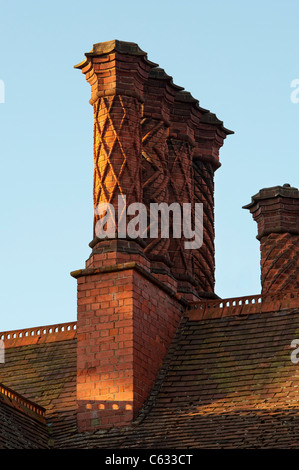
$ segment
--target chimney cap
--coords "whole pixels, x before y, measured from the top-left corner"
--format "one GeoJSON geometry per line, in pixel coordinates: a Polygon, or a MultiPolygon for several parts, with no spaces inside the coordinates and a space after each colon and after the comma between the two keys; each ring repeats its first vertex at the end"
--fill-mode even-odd
{"type": "Polygon", "coordinates": [[[219,127],[224,131],[226,135],[230,135],[234,134],[234,131],[231,130],[224,127],[224,125],[223,121],[219,120],[215,113],[209,112],[202,116],[201,121],[203,123],[214,125],[218,126],[219,127]]]}
{"type": "Polygon", "coordinates": [[[253,196],[250,203],[241,207],[244,209],[250,209],[259,201],[278,197],[282,197],[295,199],[299,199],[299,190],[295,187],[293,187],[287,183],[282,186],[276,186],[268,188],[261,189],[258,193],[253,196]]]}
{"type": "Polygon", "coordinates": [[[168,82],[172,87],[175,93],[182,91],[184,88],[180,86],[175,84],[173,81],[173,77],[167,74],[164,69],[158,66],[153,68],[152,68],[149,73],[149,79],[153,79],[164,80],[168,82]]]}
{"type": "Polygon", "coordinates": [[[199,104],[199,100],[193,97],[191,93],[188,91],[184,89],[183,89],[177,93],[175,99],[177,102],[190,103],[198,112],[199,110],[201,114],[205,114],[210,112],[206,109],[201,107],[199,104]]]}
{"type": "Polygon", "coordinates": [[[137,43],[132,42],[122,41],[116,39],[110,41],[102,42],[94,44],[92,49],[89,53],[85,53],[86,59],[80,63],[74,66],[74,68],[81,69],[85,66],[89,57],[92,57],[107,54],[111,52],[117,52],[123,54],[133,55],[138,56],[142,56],[147,64],[148,63],[151,67],[157,67],[158,64],[150,61],[147,57],[147,53],[140,48],[137,43]]]}

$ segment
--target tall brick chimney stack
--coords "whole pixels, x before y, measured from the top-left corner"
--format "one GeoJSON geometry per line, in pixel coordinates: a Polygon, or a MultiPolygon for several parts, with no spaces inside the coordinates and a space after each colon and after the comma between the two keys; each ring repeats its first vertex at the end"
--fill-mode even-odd
{"type": "Polygon", "coordinates": [[[257,239],[260,240],[261,260],[261,275],[262,293],[285,291],[286,290],[298,290],[299,286],[299,190],[287,184],[263,189],[257,194],[252,197],[252,202],[243,208],[249,209],[258,225],[258,232],[257,239]]]}
{"type": "MultiPolygon", "coordinates": [[[[94,238],[90,245],[92,252],[86,263],[86,268],[71,273],[78,281],[77,356],[77,423],[80,431],[100,429],[126,425],[135,418],[153,386],[157,373],[182,315],[184,303],[177,295],[176,282],[173,278],[170,286],[151,273],[151,260],[145,255],[146,242],[120,237],[116,226],[116,238],[98,239],[94,230],[94,238]]],[[[142,173],[161,181],[167,174],[157,165],[160,175],[150,174],[141,152],[149,158],[156,158],[149,140],[155,139],[161,161],[164,165],[163,140],[166,146],[167,124],[167,109],[177,90],[172,91],[171,84],[159,79],[159,73],[148,75],[158,65],[149,61],[146,54],[136,44],[119,41],[94,44],[92,52],[86,54],[86,60],[75,67],[82,70],[91,86],[91,101],[94,112],[94,183],[93,187],[94,207],[101,203],[111,203],[117,212],[119,195],[125,195],[127,204],[143,202],[143,190],[148,197],[147,186],[143,187],[142,173]],[[154,102],[152,114],[149,104],[149,96],[156,82],[164,109],[161,113],[154,102]],[[144,142],[146,133],[149,138],[144,142]]],[[[159,248],[155,245],[152,252],[159,252],[159,248]]],[[[99,217],[96,213],[94,223],[95,227],[99,217]]]]}
{"type": "MultiPolygon", "coordinates": [[[[79,432],[127,425],[134,420],[150,392],[188,301],[199,299],[192,250],[186,250],[181,239],[171,237],[171,222],[169,239],[157,230],[152,230],[150,237],[127,237],[117,215],[125,213],[124,206],[118,204],[120,196],[126,196],[126,210],[132,202],[148,212],[150,204],[164,204],[168,207],[175,202],[177,207],[194,201],[193,151],[197,144],[202,165],[198,172],[201,176],[197,189],[197,202],[203,202],[205,215],[210,227],[213,222],[213,187],[210,183],[209,166],[212,157],[212,173],[218,156],[218,151],[227,133],[218,130],[218,123],[201,121],[202,115],[209,112],[198,107],[198,101],[174,83],[165,71],[149,60],[137,44],[114,40],[94,45],[92,51],[86,54],[86,59],[75,67],[82,70],[91,86],[91,103],[94,114],[94,166],[93,201],[95,210],[93,239],[90,245],[92,251],[83,269],[70,273],[78,282],[77,345],[77,420],[79,432]],[[115,211],[116,230],[112,238],[99,236],[98,225],[112,222],[115,211]],[[208,182],[210,194],[200,199],[202,181],[208,182]],[[98,211],[99,203],[110,204],[106,214],[98,211]]],[[[213,291],[214,254],[212,242],[203,242],[210,254],[199,257],[196,267],[197,279],[200,275],[203,282],[199,291],[205,290],[204,276],[210,277],[207,283],[209,291],[213,291]]],[[[125,217],[125,228],[134,215],[130,214],[125,217]]],[[[213,231],[209,227],[205,234],[213,238],[213,231]]],[[[152,219],[146,223],[155,228],[152,219]]]]}

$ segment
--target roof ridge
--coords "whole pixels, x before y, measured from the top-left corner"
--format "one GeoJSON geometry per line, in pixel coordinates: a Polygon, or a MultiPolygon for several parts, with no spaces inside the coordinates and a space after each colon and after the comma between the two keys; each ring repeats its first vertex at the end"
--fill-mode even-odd
{"type": "Polygon", "coordinates": [[[64,323],[33,327],[26,328],[22,329],[5,331],[0,333],[0,340],[4,341],[5,348],[13,347],[32,344],[65,340],[74,338],[76,335],[76,330],[77,322],[66,322],[64,323]]]}
{"type": "Polygon", "coordinates": [[[0,396],[7,405],[11,406],[15,406],[13,407],[20,409],[18,410],[27,414],[29,413],[32,418],[32,413],[36,414],[36,418],[44,420],[46,410],[45,408],[35,403],[28,399],[1,383],[0,384],[0,396]]]}
{"type": "Polygon", "coordinates": [[[187,315],[190,321],[195,321],[235,316],[244,316],[250,314],[263,313],[288,309],[299,308],[299,291],[286,291],[284,292],[277,292],[255,295],[222,299],[204,300],[190,303],[187,310],[187,315]]]}

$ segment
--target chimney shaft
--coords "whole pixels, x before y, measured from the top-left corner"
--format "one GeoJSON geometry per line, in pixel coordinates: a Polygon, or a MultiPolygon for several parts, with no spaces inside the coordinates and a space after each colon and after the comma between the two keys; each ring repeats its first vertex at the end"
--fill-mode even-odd
{"type": "MultiPolygon", "coordinates": [[[[169,175],[168,162],[167,139],[169,135],[169,123],[170,112],[176,93],[182,88],[173,84],[171,77],[167,75],[163,69],[157,67],[151,70],[147,81],[144,88],[144,105],[142,123],[142,173],[143,201],[150,212],[150,203],[169,203],[169,175]]],[[[162,269],[169,273],[170,258],[169,257],[169,239],[161,237],[161,228],[159,227],[158,237],[154,239],[148,238],[145,252],[151,261],[151,269],[157,272],[162,269]]],[[[148,229],[150,232],[150,225],[148,229]]]]}
{"type": "Polygon", "coordinates": [[[260,240],[261,260],[261,273],[262,293],[264,293],[298,289],[299,285],[299,193],[298,189],[286,184],[283,186],[277,186],[260,190],[259,193],[252,197],[252,202],[244,207],[250,211],[258,225],[258,232],[257,239],[260,240]]]}
{"type": "Polygon", "coordinates": [[[222,146],[227,135],[233,133],[224,127],[222,121],[218,120],[215,114],[211,113],[199,107],[197,114],[200,121],[196,124],[194,136],[195,140],[195,146],[193,156],[194,203],[203,203],[203,244],[201,248],[193,251],[193,257],[194,275],[197,282],[197,291],[200,297],[211,297],[215,296],[214,290],[215,286],[215,251],[214,240],[215,236],[214,225],[214,173],[221,165],[219,161],[219,151],[222,146]]]}
{"type": "MultiPolygon", "coordinates": [[[[90,102],[93,106],[94,116],[94,140],[93,144],[94,156],[94,180],[93,189],[94,209],[100,203],[108,203],[113,205],[116,210],[116,217],[118,210],[118,195],[125,195],[127,204],[142,202],[142,190],[141,171],[142,159],[141,136],[141,124],[143,101],[143,90],[150,70],[157,65],[147,60],[147,55],[136,44],[117,41],[95,44],[92,51],[86,54],[86,60],[76,67],[81,69],[91,86],[91,98],[90,102]]],[[[95,226],[100,215],[95,215],[94,222],[94,239],[96,235],[95,226]]]]}

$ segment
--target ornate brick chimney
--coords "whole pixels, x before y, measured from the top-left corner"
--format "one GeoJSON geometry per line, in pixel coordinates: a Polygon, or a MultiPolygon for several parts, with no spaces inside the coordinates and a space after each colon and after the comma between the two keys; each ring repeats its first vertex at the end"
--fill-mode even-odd
{"type": "MultiPolygon", "coordinates": [[[[173,82],[163,69],[157,67],[136,44],[117,40],[93,45],[92,51],[86,54],[86,59],[75,67],[82,70],[91,86],[91,103],[94,113],[94,170],[93,199],[95,211],[93,240],[90,244],[92,251],[84,269],[72,272],[78,283],[77,358],[77,422],[80,431],[127,425],[135,418],[150,392],[188,300],[197,300],[205,289],[209,295],[213,294],[214,267],[213,226],[214,215],[212,174],[218,165],[218,151],[228,133],[217,119],[202,120],[202,116],[209,111],[199,108],[198,102],[173,82]],[[151,203],[182,204],[194,201],[194,186],[197,186],[197,200],[204,203],[204,216],[209,223],[204,242],[205,252],[202,257],[198,257],[195,270],[192,250],[184,250],[181,240],[164,238],[159,231],[156,238],[131,238],[123,233],[123,226],[118,223],[114,237],[100,238],[96,229],[103,216],[97,209],[99,203],[110,204],[115,210],[115,221],[130,203],[143,203],[147,212],[151,203]],[[201,162],[195,182],[193,166],[193,150],[197,148],[196,160],[201,162]],[[201,186],[207,184],[207,194],[200,198],[201,186]],[[119,196],[126,196],[126,206],[119,206],[119,196]],[[200,275],[203,282],[198,289],[200,275]],[[205,276],[210,277],[205,284],[205,276]]],[[[112,219],[112,213],[108,211],[104,216],[107,225],[112,219]]],[[[125,216],[125,223],[132,220],[132,214],[125,216]]]]}
{"type": "Polygon", "coordinates": [[[257,239],[260,240],[261,260],[261,275],[262,293],[292,290],[298,290],[299,286],[299,193],[298,189],[286,184],[282,186],[277,186],[260,190],[259,193],[252,197],[252,202],[243,208],[249,209],[258,225],[258,232],[257,239]]]}

